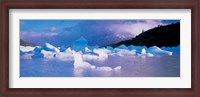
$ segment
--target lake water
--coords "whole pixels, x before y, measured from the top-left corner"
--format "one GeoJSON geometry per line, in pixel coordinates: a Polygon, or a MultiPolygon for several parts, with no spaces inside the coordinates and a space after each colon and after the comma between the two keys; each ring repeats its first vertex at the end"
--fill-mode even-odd
{"type": "Polygon", "coordinates": [[[73,66],[74,61],[63,61],[58,59],[52,58],[54,59],[20,59],[20,77],[179,77],[180,75],[180,56],[181,55],[178,54],[170,56],[144,57],[146,58],[140,57],[136,57],[130,56],[132,57],[125,56],[127,57],[114,56],[110,56],[109,55],[108,60],[102,62],[88,61],[89,63],[98,67],[105,66],[114,67],[118,66],[122,66],[122,69],[119,71],[106,71],[108,72],[102,71],[98,71],[87,69],[74,69],[73,66]]]}

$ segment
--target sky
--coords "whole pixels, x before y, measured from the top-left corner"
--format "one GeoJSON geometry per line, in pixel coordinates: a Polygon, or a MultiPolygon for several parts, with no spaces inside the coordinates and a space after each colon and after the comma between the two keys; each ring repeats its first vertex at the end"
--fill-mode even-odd
{"type": "Polygon", "coordinates": [[[88,41],[88,45],[94,46],[95,45],[101,46],[116,43],[120,41],[130,39],[140,34],[143,30],[146,31],[153,28],[158,26],[159,25],[167,25],[173,23],[180,22],[180,20],[20,20],[20,39],[30,42],[34,43],[37,45],[41,45],[41,46],[46,42],[47,42],[58,47],[63,45],[67,47],[71,46],[75,40],[80,39],[78,38],[83,37],[88,41]]]}

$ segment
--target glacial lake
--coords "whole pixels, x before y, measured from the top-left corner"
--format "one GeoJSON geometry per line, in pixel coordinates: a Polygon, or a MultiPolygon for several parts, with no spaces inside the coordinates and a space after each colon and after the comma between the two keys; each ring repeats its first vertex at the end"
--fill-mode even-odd
{"type": "Polygon", "coordinates": [[[37,58],[39,59],[20,59],[20,77],[179,77],[180,75],[180,56],[179,54],[175,54],[175,55],[168,56],[170,55],[165,56],[145,57],[141,57],[127,56],[123,57],[117,56],[109,56],[107,60],[105,61],[98,62],[94,61],[86,61],[89,62],[89,63],[98,67],[104,66],[108,66],[113,68],[117,66],[122,66],[121,70],[117,71],[97,71],[89,69],[74,69],[73,65],[74,61],[63,61],[55,58],[51,59],[37,58]]]}

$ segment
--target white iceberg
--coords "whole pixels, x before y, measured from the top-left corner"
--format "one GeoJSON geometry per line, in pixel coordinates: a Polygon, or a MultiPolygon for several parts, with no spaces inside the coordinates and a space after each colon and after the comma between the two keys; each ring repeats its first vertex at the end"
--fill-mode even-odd
{"type": "Polygon", "coordinates": [[[65,52],[61,52],[56,54],[56,58],[57,58],[64,61],[70,60],[74,60],[74,57],[72,53],[65,52]]]}
{"type": "Polygon", "coordinates": [[[78,68],[94,68],[96,67],[87,62],[83,61],[83,59],[81,55],[81,53],[73,51],[74,60],[74,64],[73,64],[75,69],[78,68]]]}
{"type": "Polygon", "coordinates": [[[87,47],[85,47],[85,52],[93,52],[87,47]]]}
{"type": "Polygon", "coordinates": [[[112,71],[117,71],[121,70],[122,67],[120,66],[118,66],[114,68],[112,68],[108,66],[104,66],[102,67],[98,67],[94,70],[99,71],[103,71],[107,72],[112,71]]]}
{"type": "Polygon", "coordinates": [[[34,50],[34,47],[28,46],[20,46],[20,51],[25,52],[29,52],[34,50]]]}
{"type": "Polygon", "coordinates": [[[140,50],[144,49],[142,48],[147,49],[147,47],[145,46],[135,46],[131,45],[127,47],[129,50],[136,50],[138,53],[142,51],[140,50]]]}
{"type": "Polygon", "coordinates": [[[152,53],[154,55],[172,55],[173,53],[172,52],[163,50],[156,46],[154,46],[147,49],[148,54],[149,53],[152,53]]]}
{"type": "Polygon", "coordinates": [[[83,54],[82,56],[83,60],[98,60],[99,56],[90,54],[83,54]]]}
{"type": "Polygon", "coordinates": [[[44,56],[44,58],[51,58],[56,57],[56,54],[50,51],[48,51],[42,50],[41,52],[44,56]]]}
{"type": "Polygon", "coordinates": [[[44,50],[47,51],[56,52],[60,52],[60,50],[52,45],[48,43],[45,43],[43,47],[44,50]]]}
{"type": "Polygon", "coordinates": [[[143,48],[141,51],[141,54],[138,54],[138,56],[143,57],[153,57],[154,55],[150,53],[148,53],[147,54],[146,49],[143,48]]]}
{"type": "Polygon", "coordinates": [[[108,55],[107,52],[108,54],[107,50],[103,49],[94,49],[93,52],[97,54],[98,54],[98,59],[99,61],[103,61],[107,59],[108,57],[108,55]]]}
{"type": "Polygon", "coordinates": [[[135,56],[136,54],[136,50],[131,50],[131,51],[124,49],[120,49],[116,54],[120,56],[135,56]]]}

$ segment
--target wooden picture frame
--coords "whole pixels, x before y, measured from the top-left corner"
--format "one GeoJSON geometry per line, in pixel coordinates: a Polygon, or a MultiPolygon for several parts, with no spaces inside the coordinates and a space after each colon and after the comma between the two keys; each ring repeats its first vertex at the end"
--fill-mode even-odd
{"type": "Polygon", "coordinates": [[[48,1],[40,1],[36,0],[30,1],[20,1],[10,0],[6,1],[2,1],[1,4],[1,62],[1,97],[12,97],[16,96],[18,97],[25,96],[29,97],[30,96],[57,96],[78,96],[82,97],[87,96],[104,96],[108,97],[115,96],[120,96],[143,97],[200,97],[200,87],[199,83],[200,79],[199,56],[199,17],[199,0],[124,0],[113,0],[109,1],[105,0],[99,0],[95,1],[89,0],[81,1],[83,0],[69,0],[63,1],[65,0],[59,1],[54,0],[48,1]],[[9,88],[9,31],[9,9],[106,9],[163,9],[192,9],[192,29],[191,33],[192,37],[192,78],[191,80],[192,84],[192,88],[9,88]]]}

